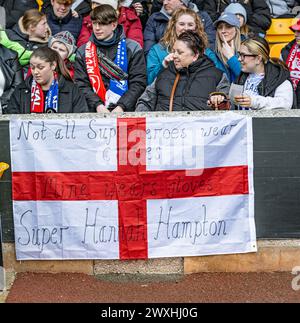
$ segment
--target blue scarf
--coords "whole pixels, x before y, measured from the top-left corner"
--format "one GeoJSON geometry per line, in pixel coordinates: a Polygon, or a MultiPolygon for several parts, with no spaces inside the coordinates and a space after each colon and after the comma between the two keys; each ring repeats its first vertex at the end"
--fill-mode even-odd
{"type": "MultiPolygon", "coordinates": [[[[116,57],[114,61],[115,64],[120,67],[123,71],[127,73],[128,71],[127,51],[126,48],[126,40],[124,37],[118,44],[117,52],[116,57]]],[[[111,79],[110,82],[109,89],[108,93],[110,91],[114,94],[121,97],[128,89],[128,80],[118,81],[114,79],[111,79]]],[[[107,102],[109,106],[109,103],[118,103],[116,102],[107,102]]]]}
{"type": "Polygon", "coordinates": [[[56,78],[52,81],[52,82],[49,90],[46,96],[45,108],[45,112],[48,113],[57,113],[58,109],[58,82],[56,78]]]}

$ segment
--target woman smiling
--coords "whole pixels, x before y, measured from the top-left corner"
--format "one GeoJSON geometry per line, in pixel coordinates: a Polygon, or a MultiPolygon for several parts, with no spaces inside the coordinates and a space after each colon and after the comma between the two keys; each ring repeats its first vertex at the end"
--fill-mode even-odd
{"type": "Polygon", "coordinates": [[[295,103],[295,96],[293,91],[293,87],[291,82],[288,67],[280,60],[269,57],[270,49],[266,40],[259,37],[249,38],[242,43],[239,53],[239,59],[241,63],[242,73],[238,81],[238,83],[244,86],[243,95],[237,96],[235,98],[235,102],[239,108],[262,109],[269,109],[283,108],[288,109],[292,108],[295,103]]]}
{"type": "Polygon", "coordinates": [[[199,34],[199,36],[203,39],[206,48],[208,41],[207,36],[204,30],[203,24],[197,13],[190,9],[186,8],[178,8],[173,14],[169,21],[167,28],[163,37],[159,43],[152,46],[147,56],[147,83],[150,84],[152,83],[162,69],[167,66],[169,61],[172,60],[172,53],[170,53],[177,38],[183,31],[191,30],[199,34]]]}

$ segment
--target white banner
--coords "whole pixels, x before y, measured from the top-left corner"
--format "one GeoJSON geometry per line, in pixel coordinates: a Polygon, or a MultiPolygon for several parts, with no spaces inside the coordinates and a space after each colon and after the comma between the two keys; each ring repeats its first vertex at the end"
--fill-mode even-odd
{"type": "Polygon", "coordinates": [[[139,118],[121,119],[11,120],[10,127],[13,185],[13,202],[16,252],[18,260],[31,259],[137,259],[253,252],[257,250],[254,217],[252,119],[233,113],[216,117],[198,118],[139,118]]]}

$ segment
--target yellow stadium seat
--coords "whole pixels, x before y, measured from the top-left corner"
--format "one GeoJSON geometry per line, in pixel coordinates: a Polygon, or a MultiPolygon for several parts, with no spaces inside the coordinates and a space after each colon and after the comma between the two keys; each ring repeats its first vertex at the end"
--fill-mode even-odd
{"type": "Polygon", "coordinates": [[[297,22],[299,18],[274,18],[270,27],[266,34],[266,39],[270,44],[277,43],[284,43],[292,41],[294,39],[294,35],[293,31],[289,29],[289,27],[297,22]]]}
{"type": "Polygon", "coordinates": [[[280,44],[275,44],[271,47],[270,52],[270,57],[279,58],[280,58],[281,51],[283,47],[284,47],[289,43],[278,43],[280,44]]]}
{"type": "Polygon", "coordinates": [[[43,3],[43,0],[36,0],[36,1],[39,6],[39,11],[41,11],[43,3]]]}

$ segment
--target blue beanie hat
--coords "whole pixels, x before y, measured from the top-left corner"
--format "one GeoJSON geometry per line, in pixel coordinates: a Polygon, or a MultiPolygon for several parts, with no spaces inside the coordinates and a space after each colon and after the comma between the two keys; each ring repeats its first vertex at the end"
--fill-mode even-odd
{"type": "Polygon", "coordinates": [[[240,23],[238,19],[235,14],[229,13],[223,13],[214,23],[215,26],[217,27],[217,26],[220,22],[224,22],[231,26],[235,27],[240,28],[240,23]]]}

